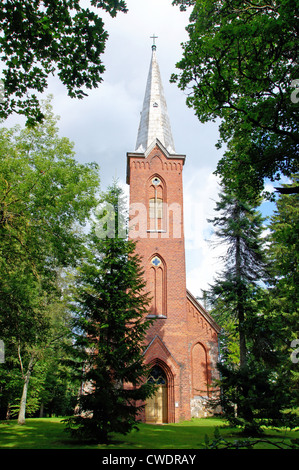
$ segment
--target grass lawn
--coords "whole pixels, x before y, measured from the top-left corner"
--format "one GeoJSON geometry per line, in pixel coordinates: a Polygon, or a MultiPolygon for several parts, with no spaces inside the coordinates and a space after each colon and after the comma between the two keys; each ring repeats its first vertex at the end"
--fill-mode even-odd
{"type": "MultiPolygon", "coordinates": [[[[214,418],[198,419],[175,424],[159,425],[140,424],[139,431],[134,430],[129,434],[125,436],[118,434],[114,435],[109,445],[99,445],[75,442],[65,431],[65,425],[61,422],[62,418],[29,418],[23,426],[18,425],[16,421],[0,422],[0,449],[102,449],[106,450],[123,449],[201,449],[206,435],[213,439],[215,427],[219,427],[221,436],[227,440],[232,441],[242,438],[234,428],[222,427],[226,424],[223,420],[214,418]]],[[[291,439],[298,438],[298,431],[282,431],[266,430],[264,438],[275,442],[284,440],[289,443],[291,439]]],[[[276,449],[271,444],[261,442],[256,448],[276,449]]]]}

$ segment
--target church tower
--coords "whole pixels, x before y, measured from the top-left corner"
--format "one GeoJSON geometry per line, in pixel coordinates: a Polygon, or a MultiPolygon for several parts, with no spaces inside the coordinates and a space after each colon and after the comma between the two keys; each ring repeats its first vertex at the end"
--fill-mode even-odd
{"type": "Polygon", "coordinates": [[[143,418],[146,422],[176,422],[205,414],[204,406],[206,398],[212,395],[212,381],[216,376],[216,364],[218,352],[218,339],[219,327],[208,313],[186,289],[186,279],[183,204],[183,183],[182,174],[186,156],[176,153],[156,53],[156,46],[153,44],[151,60],[138,133],[135,152],[127,153],[127,182],[130,186],[130,226],[129,237],[137,241],[136,249],[143,262],[146,290],[151,293],[152,301],[147,315],[154,320],[147,334],[145,349],[145,360],[151,367],[150,379],[159,386],[156,395],[147,401],[143,418]]]}

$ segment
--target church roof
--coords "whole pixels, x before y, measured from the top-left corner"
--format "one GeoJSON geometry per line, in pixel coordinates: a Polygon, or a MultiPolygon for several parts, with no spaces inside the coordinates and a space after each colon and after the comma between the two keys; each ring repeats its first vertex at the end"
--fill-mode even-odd
{"type": "Polygon", "coordinates": [[[141,116],[136,145],[136,152],[144,153],[156,138],[160,141],[170,154],[174,154],[175,150],[165,96],[161,79],[159,67],[156,56],[156,48],[155,44],[152,48],[152,56],[149,70],[148,77],[141,116]]]}
{"type": "Polygon", "coordinates": [[[199,302],[191,293],[187,288],[187,298],[201,314],[205,319],[217,333],[220,333],[221,329],[221,328],[209,313],[199,302]]]}

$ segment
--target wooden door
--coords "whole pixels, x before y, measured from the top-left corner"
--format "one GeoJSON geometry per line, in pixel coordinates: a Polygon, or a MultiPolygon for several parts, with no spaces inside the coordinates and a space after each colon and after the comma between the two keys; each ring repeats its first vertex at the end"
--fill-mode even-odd
{"type": "Polygon", "coordinates": [[[168,423],[168,397],[167,390],[166,377],[161,374],[161,369],[157,372],[157,366],[148,379],[156,383],[157,387],[155,395],[154,395],[147,400],[145,411],[146,417],[146,422],[151,423],[168,423]],[[159,374],[156,373],[159,372],[159,374]]]}
{"type": "Polygon", "coordinates": [[[151,423],[167,423],[167,389],[166,385],[159,385],[155,394],[155,395],[148,399],[146,406],[146,422],[151,423]]]}

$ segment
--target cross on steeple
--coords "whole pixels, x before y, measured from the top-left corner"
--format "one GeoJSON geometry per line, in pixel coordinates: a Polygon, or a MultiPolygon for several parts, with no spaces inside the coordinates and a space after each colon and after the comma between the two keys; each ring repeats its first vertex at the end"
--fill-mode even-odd
{"type": "Polygon", "coordinates": [[[156,50],[155,38],[156,39],[159,37],[157,36],[154,34],[152,34],[154,35],[149,38],[153,39],[153,43],[152,48],[154,50],[156,50]]]}
{"type": "Polygon", "coordinates": [[[156,46],[155,41],[158,36],[154,35],[150,36],[154,43],[152,46],[152,54],[144,98],[143,106],[140,119],[136,144],[135,148],[141,152],[145,152],[157,138],[170,154],[175,154],[175,149],[171,129],[163,87],[156,55],[156,46]]]}

